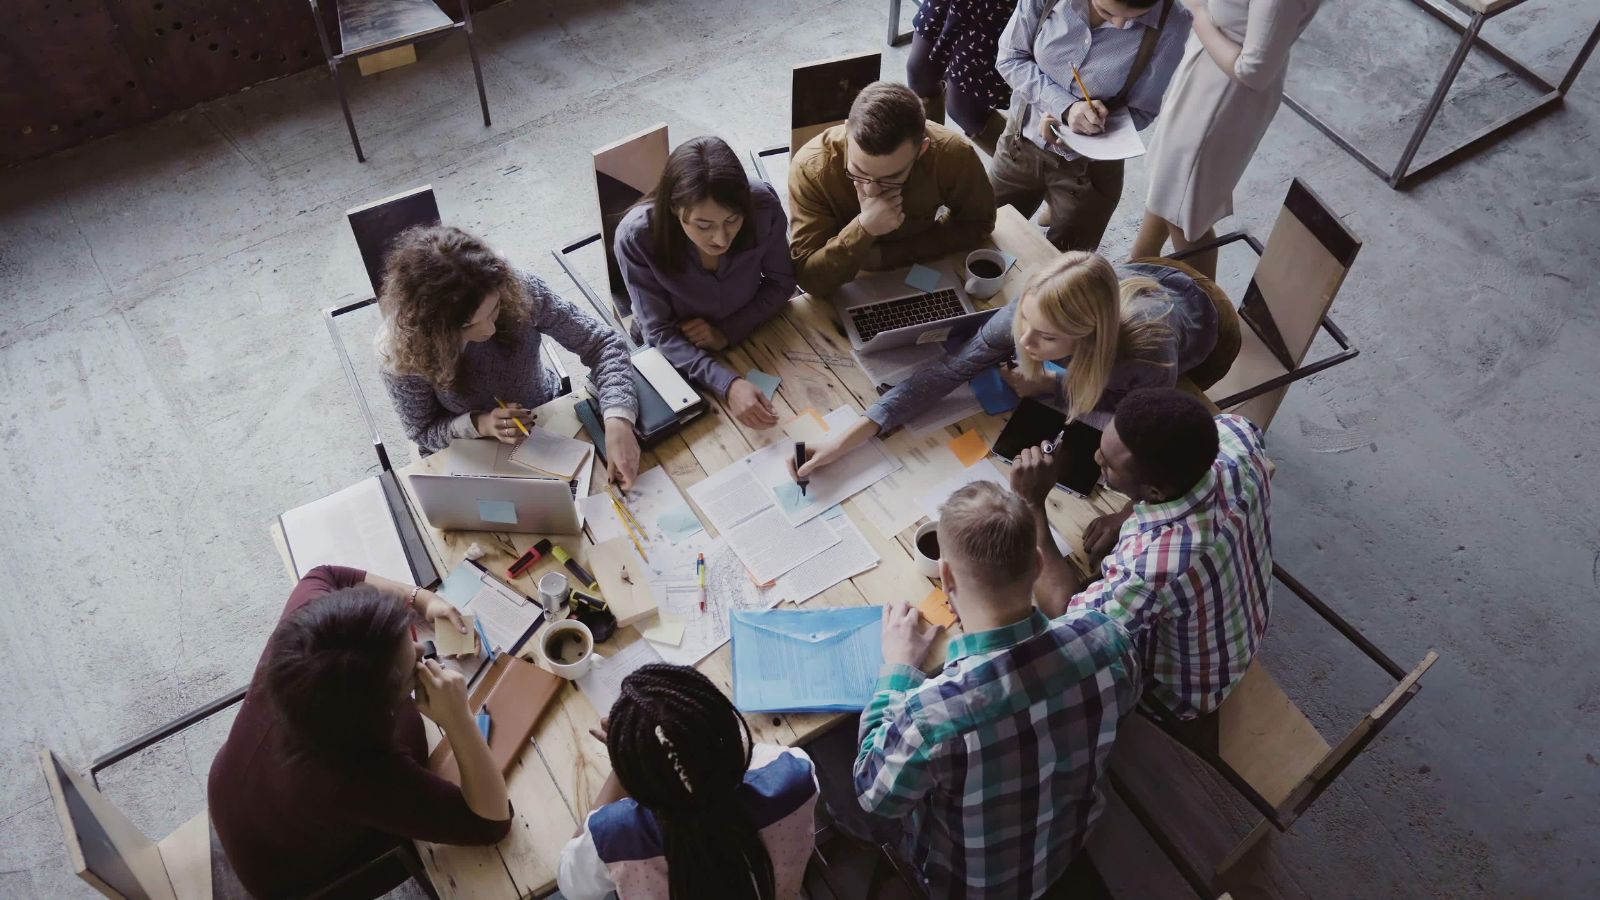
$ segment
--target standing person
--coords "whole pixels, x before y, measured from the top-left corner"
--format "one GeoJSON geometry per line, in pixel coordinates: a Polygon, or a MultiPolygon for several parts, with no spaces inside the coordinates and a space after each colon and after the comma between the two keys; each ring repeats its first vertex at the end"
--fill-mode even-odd
{"type": "Polygon", "coordinates": [[[625,215],[615,233],[615,254],[645,338],[676,367],[726,401],[733,415],[750,428],[765,429],[777,424],[777,413],[763,392],[711,354],[743,341],[757,327],[779,314],[787,305],[796,288],[784,211],[775,190],[766,182],[751,183],[733,150],[720,137],[692,137],[671,153],[655,190],[625,215]]]}
{"type": "Polygon", "coordinates": [[[457,227],[441,225],[410,228],[397,237],[386,266],[379,304],[384,318],[377,340],[382,377],[408,437],[427,454],[444,449],[453,438],[492,438],[516,444],[523,436],[517,422],[532,428],[532,409],[554,398],[559,390],[555,376],[540,362],[545,334],[576,354],[590,371],[605,421],[605,453],[610,477],[629,488],[638,472],[640,449],[632,427],[638,411],[627,346],[621,336],[556,294],[537,276],[517,270],[480,240],[457,227]]]}
{"type": "MultiPolygon", "coordinates": [[[[1085,547],[1097,542],[1096,530],[1115,534],[1112,553],[1100,564],[1098,577],[1088,584],[1048,539],[1038,542],[1045,573],[1038,581],[1037,600],[1046,611],[1100,610],[1124,626],[1137,646],[1148,683],[1147,698],[1185,721],[1206,717],[1214,730],[1214,712],[1248,668],[1268,626],[1272,572],[1270,467],[1259,428],[1239,415],[1213,414],[1199,399],[1175,389],[1145,389],[1126,396],[1103,435],[1096,457],[1106,483],[1134,500],[1125,511],[1097,519],[1085,533],[1085,547]]],[[[1042,521],[1045,499],[1057,480],[1056,461],[1038,448],[1027,448],[1012,467],[1012,485],[1042,521]]]]}
{"type": "Polygon", "coordinates": [[[748,723],[716,685],[694,668],[651,663],[625,677],[620,695],[595,736],[606,743],[614,771],[601,790],[594,809],[562,852],[558,874],[559,889],[568,900],[601,900],[614,892],[620,900],[789,900],[799,897],[803,875],[814,845],[815,774],[809,757],[800,749],[753,743],[748,723]]]}
{"type": "Polygon", "coordinates": [[[859,271],[893,269],[975,247],[993,231],[996,220],[996,201],[982,162],[970,143],[948,128],[926,120],[922,103],[907,86],[881,80],[865,87],[854,99],[846,122],[821,132],[794,153],[790,168],[791,252],[800,288],[810,293],[827,294],[856,277],[859,271]]]}
{"type": "Polygon", "coordinates": [[[906,603],[887,606],[883,631],[884,665],[862,718],[854,779],[861,807],[882,819],[897,820],[903,832],[902,851],[922,875],[932,898],[1034,898],[1061,881],[1056,890],[1085,889],[1097,880],[1080,851],[1104,807],[1101,784],[1120,718],[1132,710],[1137,697],[1138,667],[1129,635],[1107,615],[1093,609],[1049,620],[1031,601],[1039,566],[1033,513],[1017,495],[985,481],[956,491],[939,509],[940,579],[965,632],[949,642],[944,668],[929,678],[919,669],[936,632],[906,603]]]}
{"type": "Polygon", "coordinates": [[[914,33],[907,61],[907,83],[922,99],[929,119],[943,124],[946,111],[969,138],[992,156],[1005,123],[1005,112],[1010,106],[1011,88],[995,68],[999,36],[1016,8],[1017,0],[923,0],[913,20],[914,33]]]}
{"type": "MultiPolygon", "coordinates": [[[[1166,101],[1170,111],[1160,119],[1147,156],[1147,211],[1130,255],[1134,258],[1160,256],[1169,237],[1178,252],[1213,239],[1215,222],[1232,213],[1232,193],[1280,105],[1292,45],[1316,15],[1320,0],[1181,0],[1194,17],[1193,31],[1198,40],[1189,45],[1166,101]]],[[[1215,276],[1217,253],[1213,250],[1190,258],[1189,263],[1208,277],[1215,276]]]]}
{"type": "MultiPolygon", "coordinates": [[[[318,566],[298,582],[261,657],[228,736],[212,764],[208,779],[208,810],[216,836],[242,886],[255,898],[306,896],[392,848],[416,840],[465,845],[489,845],[503,840],[511,826],[507,787],[470,710],[464,676],[423,658],[410,628],[420,617],[439,627],[467,630],[454,606],[431,592],[344,567],[318,566]],[[441,727],[455,751],[461,774],[460,788],[428,770],[424,715],[441,727]]],[[[385,879],[377,870],[347,886],[341,897],[379,897],[406,876],[385,879]]]]}
{"type": "Polygon", "coordinates": [[[1028,217],[1047,201],[1051,222],[1046,235],[1059,250],[1096,250],[1122,193],[1124,163],[1120,160],[1091,160],[1070,149],[1057,135],[1056,128],[1068,128],[1080,134],[1100,134],[1108,116],[1126,106],[1135,126],[1142,130],[1155,120],[1162,108],[1162,97],[1180,60],[1193,17],[1175,0],[1021,0],[1001,37],[996,67],[1018,96],[990,171],[998,204],[1011,204],[1028,217]],[[1090,96],[1087,100],[1072,71],[1075,66],[1090,96]]]}

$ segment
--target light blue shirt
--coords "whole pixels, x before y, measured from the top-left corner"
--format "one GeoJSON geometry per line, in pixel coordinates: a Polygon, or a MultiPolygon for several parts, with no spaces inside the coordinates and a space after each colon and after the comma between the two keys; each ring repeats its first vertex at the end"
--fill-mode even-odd
{"type": "MultiPolygon", "coordinates": [[[[1076,66],[1091,96],[1104,102],[1122,91],[1147,28],[1155,28],[1161,17],[1161,2],[1120,29],[1107,22],[1093,29],[1089,24],[1088,0],[1059,0],[1045,20],[1036,44],[1033,39],[1046,0],[1021,0],[1001,36],[996,68],[1024,104],[1020,133],[1034,144],[1071,160],[1079,155],[1061,145],[1047,147],[1036,124],[1046,112],[1064,120],[1066,109],[1084,98],[1073,77],[1072,66],[1076,66]]],[[[1172,7],[1145,72],[1126,95],[1134,125],[1143,131],[1160,112],[1162,97],[1182,57],[1183,48],[1192,28],[1192,16],[1178,0],[1172,0],[1172,7]]]]}

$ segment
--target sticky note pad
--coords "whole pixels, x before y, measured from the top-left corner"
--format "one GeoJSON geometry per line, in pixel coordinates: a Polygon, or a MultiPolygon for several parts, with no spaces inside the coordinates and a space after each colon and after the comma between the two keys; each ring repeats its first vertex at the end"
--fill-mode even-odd
{"type": "Polygon", "coordinates": [[[986,457],[989,451],[989,447],[981,434],[976,431],[967,431],[947,443],[947,447],[951,450],[964,467],[971,467],[986,457]]]}
{"type": "Polygon", "coordinates": [[[930,293],[935,291],[939,288],[941,281],[941,276],[939,272],[926,266],[918,264],[912,266],[905,278],[907,284],[919,290],[930,293]]]}
{"type": "Polygon", "coordinates": [[[447,619],[441,619],[435,625],[435,634],[434,638],[436,649],[441,656],[459,656],[476,654],[477,647],[476,617],[470,613],[463,613],[462,617],[467,627],[467,633],[463,634],[447,619]]]}
{"type": "Polygon", "coordinates": [[[485,522],[514,525],[518,523],[517,516],[514,502],[509,501],[478,499],[477,504],[479,518],[485,522]]]}
{"type": "Polygon", "coordinates": [[[800,485],[792,481],[785,481],[772,486],[780,507],[786,513],[798,512],[814,502],[808,495],[802,493],[800,485]]]}
{"type": "Polygon", "coordinates": [[[1065,367],[1059,365],[1054,362],[1047,361],[1043,363],[1043,368],[1048,372],[1058,375],[1065,376],[1067,371],[1065,367]]]}
{"type": "Polygon", "coordinates": [[[476,715],[476,724],[486,743],[489,739],[492,728],[492,720],[489,712],[481,712],[476,715]]]}
{"type": "Polygon", "coordinates": [[[918,610],[927,621],[936,626],[943,627],[949,627],[957,621],[956,615],[951,607],[947,596],[943,590],[936,588],[915,605],[918,610]]]}
{"type": "Polygon", "coordinates": [[[972,379],[970,384],[984,412],[991,415],[999,415],[1015,409],[1020,403],[1020,399],[1001,375],[998,366],[991,366],[972,379]]]}
{"type": "Polygon", "coordinates": [[[779,376],[770,374],[757,369],[753,369],[746,373],[745,378],[765,394],[769,400],[775,399],[775,395],[782,380],[779,376]]]}
{"type": "Polygon", "coordinates": [[[816,409],[807,407],[794,418],[782,424],[785,434],[795,441],[818,442],[824,440],[830,429],[816,409]]]}
{"type": "Polygon", "coordinates": [[[663,619],[658,617],[653,624],[640,628],[640,632],[643,637],[652,641],[673,646],[679,646],[682,641],[686,627],[685,622],[663,619]]]}
{"type": "Polygon", "coordinates": [[[703,530],[702,524],[688,504],[681,504],[664,512],[657,519],[657,527],[675,544],[703,530]]]}

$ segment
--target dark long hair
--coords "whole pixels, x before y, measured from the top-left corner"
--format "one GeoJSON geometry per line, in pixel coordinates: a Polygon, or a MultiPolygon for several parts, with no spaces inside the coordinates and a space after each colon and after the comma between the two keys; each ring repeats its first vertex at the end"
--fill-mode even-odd
{"type": "Polygon", "coordinates": [[[649,664],[626,677],[610,714],[607,743],[614,770],[630,796],[652,812],[662,831],[671,900],[772,900],[776,889],[772,862],[758,831],[734,801],[751,761],[752,745],[749,726],[724,693],[696,669],[677,665],[649,664]]]}
{"type": "Polygon", "coordinates": [[[395,662],[399,645],[408,634],[412,616],[407,605],[369,585],[358,585],[322,596],[286,617],[271,637],[265,674],[265,692],[284,725],[287,749],[330,763],[349,764],[391,753],[395,742],[395,713],[402,696],[402,681],[396,675],[395,662]]]}
{"type": "Polygon", "coordinates": [[[699,136],[684,142],[671,153],[655,189],[640,202],[652,204],[652,251],[656,262],[669,271],[682,271],[690,245],[677,213],[709,199],[726,209],[743,215],[743,222],[729,249],[730,254],[750,248],[756,241],[749,179],[736,154],[726,142],[716,136],[699,136]]]}

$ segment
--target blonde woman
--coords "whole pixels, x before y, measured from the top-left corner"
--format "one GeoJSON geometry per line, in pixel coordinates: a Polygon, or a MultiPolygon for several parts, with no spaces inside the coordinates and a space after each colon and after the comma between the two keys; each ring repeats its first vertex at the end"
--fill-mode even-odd
{"type": "Polygon", "coordinates": [[[1016,368],[1001,371],[1018,395],[1036,397],[1099,428],[1126,393],[1143,387],[1172,387],[1183,374],[1203,389],[1221,378],[1238,352],[1238,321],[1232,306],[1215,286],[1186,267],[1164,260],[1139,260],[1117,268],[1097,254],[1075,251],[1063,254],[1031,278],[1020,297],[991,318],[964,346],[922,369],[882,396],[852,428],[821,444],[798,474],[804,478],[877,434],[892,430],[918,411],[992,366],[1016,361],[1016,368]],[[1064,376],[1044,368],[1049,361],[1065,370],[1064,376]]]}
{"type": "Polygon", "coordinates": [[[514,418],[534,428],[532,409],[557,396],[556,378],[540,363],[546,334],[577,355],[590,372],[605,420],[605,454],[611,478],[629,488],[638,470],[640,450],[632,427],[638,411],[627,347],[620,335],[556,294],[538,277],[517,270],[480,240],[458,228],[444,225],[409,229],[398,237],[388,259],[379,303],[384,320],[377,342],[382,375],[407,436],[428,453],[442,450],[454,438],[491,438],[514,444],[523,438],[514,418]]]}

